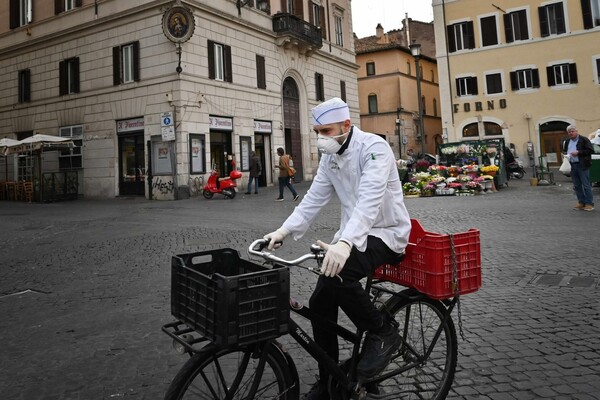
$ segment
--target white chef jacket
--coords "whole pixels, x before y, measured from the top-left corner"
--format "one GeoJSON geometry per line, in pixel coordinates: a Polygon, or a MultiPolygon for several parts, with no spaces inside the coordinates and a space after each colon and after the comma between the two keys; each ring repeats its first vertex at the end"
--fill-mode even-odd
{"type": "Polygon", "coordinates": [[[411,226],[409,215],[404,203],[402,187],[393,153],[388,143],[377,135],[364,132],[353,126],[349,144],[343,154],[323,155],[316,175],[306,195],[282,226],[289,231],[296,240],[302,237],[316,218],[323,206],[327,204],[335,192],[341,201],[341,220],[340,227],[333,238],[332,243],[342,239],[351,243],[360,251],[366,251],[367,236],[371,235],[382,239],[390,249],[397,253],[402,253],[407,245],[411,226]]]}

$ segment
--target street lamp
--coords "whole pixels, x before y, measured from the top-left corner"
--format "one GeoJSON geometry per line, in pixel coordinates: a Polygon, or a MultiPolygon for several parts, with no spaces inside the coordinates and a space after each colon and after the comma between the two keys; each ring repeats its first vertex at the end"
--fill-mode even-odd
{"type": "Polygon", "coordinates": [[[417,89],[419,112],[419,126],[421,145],[421,154],[424,155],[424,146],[425,136],[423,120],[423,108],[421,90],[421,78],[420,65],[421,49],[421,45],[413,42],[409,47],[412,54],[415,60],[416,68],[417,85],[417,89]]]}

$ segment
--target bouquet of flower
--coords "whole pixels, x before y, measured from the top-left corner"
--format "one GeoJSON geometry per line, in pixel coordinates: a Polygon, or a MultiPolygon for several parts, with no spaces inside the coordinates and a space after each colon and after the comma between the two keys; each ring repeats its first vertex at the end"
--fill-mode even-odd
{"type": "Polygon", "coordinates": [[[448,184],[448,187],[454,189],[460,189],[462,188],[462,184],[457,182],[453,182],[448,184]]]}
{"type": "Polygon", "coordinates": [[[471,181],[466,183],[467,188],[471,190],[480,191],[483,189],[481,185],[477,182],[475,181],[471,181]]]}
{"type": "Polygon", "coordinates": [[[445,180],[447,179],[442,176],[437,175],[433,177],[431,181],[435,184],[437,185],[441,183],[445,182],[445,180]]]}
{"type": "Polygon", "coordinates": [[[474,173],[478,171],[479,170],[479,166],[476,164],[468,164],[470,165],[465,165],[462,167],[462,171],[466,173],[474,173]]]}
{"type": "Polygon", "coordinates": [[[427,180],[427,181],[432,179],[432,176],[427,172],[418,172],[414,174],[413,177],[416,181],[427,180]]]}
{"type": "Polygon", "coordinates": [[[441,149],[442,154],[447,154],[445,155],[453,154],[457,153],[458,149],[458,146],[448,146],[450,147],[445,147],[441,149]]]}
{"type": "Polygon", "coordinates": [[[484,180],[493,180],[494,178],[493,176],[489,175],[483,175],[479,178],[482,178],[484,180]]]}
{"type": "Polygon", "coordinates": [[[485,165],[487,166],[482,166],[480,169],[482,173],[486,174],[491,173],[496,173],[499,169],[499,167],[495,165],[485,165]]]}
{"type": "Polygon", "coordinates": [[[429,163],[427,160],[421,159],[422,160],[418,160],[415,165],[415,168],[417,172],[424,172],[428,170],[430,164],[429,163]]]}
{"type": "Polygon", "coordinates": [[[458,178],[459,181],[465,183],[470,182],[474,179],[471,176],[467,175],[460,175],[458,178]]]}
{"type": "Polygon", "coordinates": [[[447,171],[450,176],[456,176],[460,171],[460,167],[456,166],[451,166],[447,168],[447,171]]]}

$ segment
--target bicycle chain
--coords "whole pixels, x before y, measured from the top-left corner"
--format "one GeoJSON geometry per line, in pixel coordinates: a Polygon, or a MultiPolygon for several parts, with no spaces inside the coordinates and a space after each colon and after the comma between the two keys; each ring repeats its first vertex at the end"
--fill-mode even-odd
{"type": "Polygon", "coordinates": [[[461,303],[459,287],[458,280],[458,268],[456,259],[456,255],[454,241],[454,235],[450,234],[449,236],[451,248],[451,254],[453,267],[452,272],[452,284],[454,288],[454,293],[457,300],[457,309],[458,317],[459,333],[462,339],[466,341],[463,329],[462,318],[461,303]]]}

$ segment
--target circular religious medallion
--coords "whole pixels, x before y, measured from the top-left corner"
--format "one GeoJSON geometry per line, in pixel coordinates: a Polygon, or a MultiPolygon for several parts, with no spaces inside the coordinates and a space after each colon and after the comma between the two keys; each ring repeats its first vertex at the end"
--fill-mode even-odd
{"type": "Polygon", "coordinates": [[[163,15],[162,22],[163,31],[166,37],[171,41],[177,43],[182,43],[190,39],[193,34],[195,26],[195,22],[194,17],[191,11],[181,6],[174,6],[166,11],[163,15]]]}

